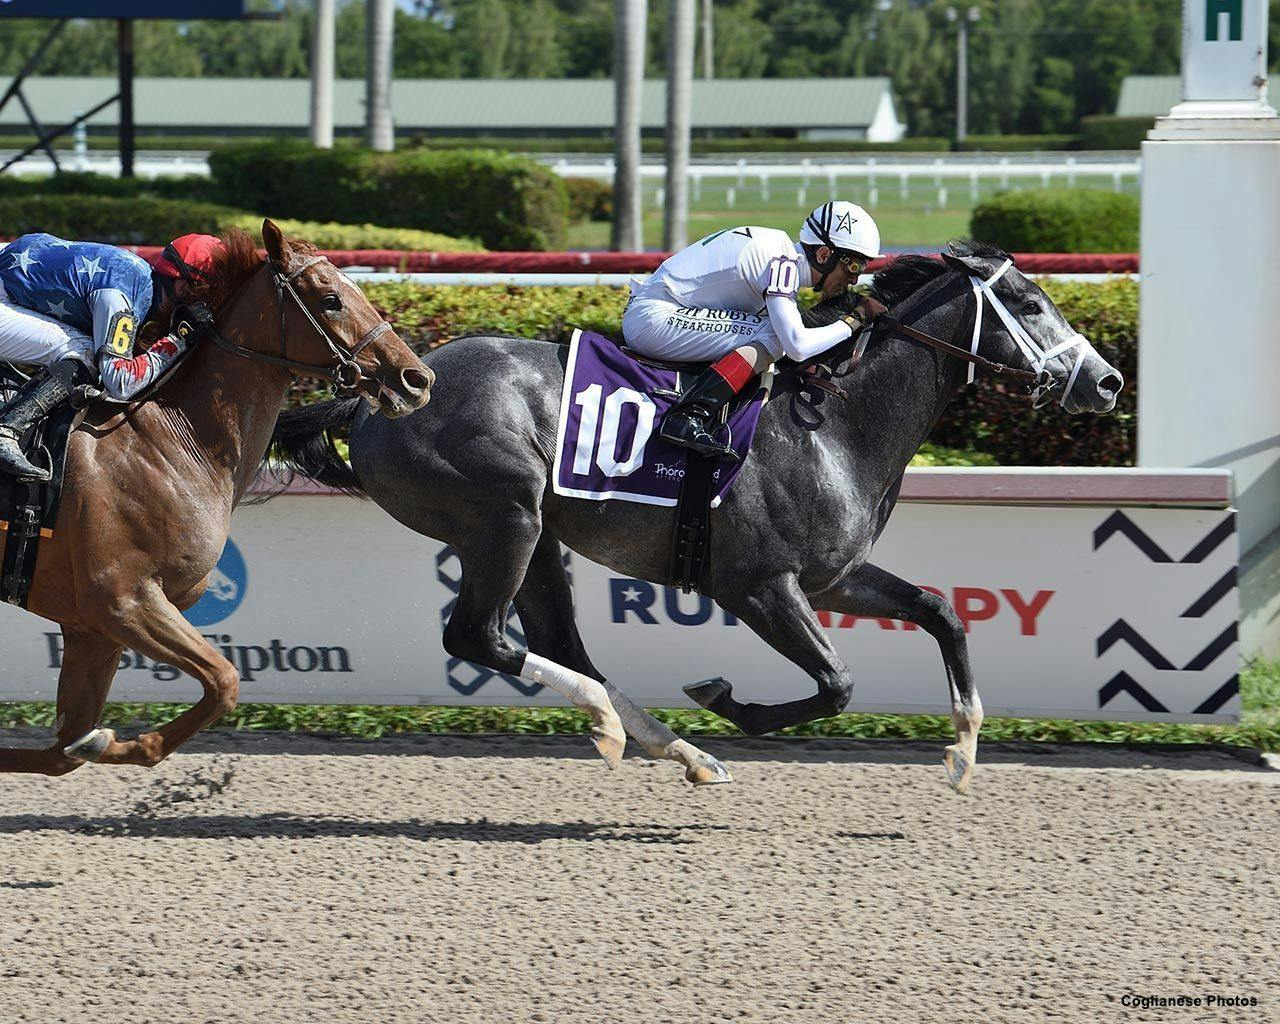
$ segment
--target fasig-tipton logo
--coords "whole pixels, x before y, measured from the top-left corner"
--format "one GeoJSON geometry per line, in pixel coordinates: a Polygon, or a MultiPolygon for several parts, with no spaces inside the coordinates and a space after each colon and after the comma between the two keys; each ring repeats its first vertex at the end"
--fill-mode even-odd
{"type": "MultiPolygon", "coordinates": [[[[252,682],[260,672],[269,671],[280,673],[349,673],[354,672],[350,652],[342,646],[291,646],[281,639],[272,639],[264,645],[236,643],[232,635],[223,633],[205,633],[203,638],[234,665],[243,682],[252,682]]],[[[173,681],[183,674],[173,666],[153,660],[128,649],[119,660],[118,671],[134,670],[147,672],[156,681],[173,681]]],[[[63,656],[63,638],[61,633],[48,631],[45,635],[48,647],[50,669],[61,669],[63,656]]]]}
{"type": "MultiPolygon", "coordinates": [[[[346,647],[292,645],[278,638],[258,643],[238,643],[230,633],[209,632],[202,634],[205,640],[234,665],[242,681],[251,682],[261,673],[353,673],[351,654],[346,647]]],[[[194,626],[203,627],[222,622],[231,616],[243,602],[248,586],[248,575],[244,558],[236,544],[228,539],[203,596],[183,614],[194,626]]],[[[144,671],[156,680],[164,682],[176,680],[182,673],[174,666],[153,660],[128,649],[120,658],[119,670],[144,671]]],[[[50,669],[61,669],[63,656],[63,639],[60,633],[45,633],[48,646],[50,669]]]]}
{"type": "Polygon", "coordinates": [[[233,614],[241,604],[247,591],[248,575],[243,555],[233,541],[228,538],[221,556],[209,579],[207,589],[198,602],[183,614],[193,625],[203,627],[221,622],[233,614]]]}

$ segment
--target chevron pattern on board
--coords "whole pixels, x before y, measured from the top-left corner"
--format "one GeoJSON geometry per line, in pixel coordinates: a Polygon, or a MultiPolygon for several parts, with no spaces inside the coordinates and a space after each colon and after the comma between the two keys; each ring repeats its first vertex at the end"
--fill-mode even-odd
{"type": "MultiPolygon", "coordinates": [[[[1154,562],[1171,564],[1174,560],[1164,549],[1121,510],[1116,510],[1094,531],[1093,546],[1095,551],[1116,534],[1122,535],[1154,562]]],[[[1223,543],[1235,533],[1235,516],[1233,512],[1219,523],[1179,561],[1183,564],[1197,564],[1202,562],[1223,543]]]]}
{"type": "MultiPolygon", "coordinates": [[[[1165,565],[1197,565],[1203,563],[1235,534],[1235,513],[1225,515],[1181,557],[1177,560],[1122,510],[1115,510],[1093,532],[1093,548],[1095,552],[1114,537],[1122,536],[1154,563],[1165,565]]],[[[1201,650],[1180,667],[1123,618],[1118,618],[1096,640],[1096,652],[1098,659],[1122,643],[1157,672],[1204,672],[1237,642],[1238,625],[1233,621],[1206,643],[1201,650]]],[[[1098,705],[1101,709],[1122,694],[1127,695],[1150,713],[1169,713],[1171,709],[1127,671],[1118,671],[1098,690],[1098,705]]],[[[1237,571],[1234,565],[1193,599],[1179,617],[1179,621],[1203,619],[1237,587],[1237,571]]],[[[1239,693],[1239,675],[1233,674],[1191,710],[1191,714],[1214,714],[1239,693]]],[[[1172,584],[1186,577],[1176,571],[1168,580],[1172,584]]],[[[1192,624],[1184,623],[1178,629],[1184,632],[1192,624]]],[[[1202,575],[1197,586],[1204,586],[1202,575]]]]}
{"type": "MultiPolygon", "coordinates": [[[[509,674],[498,672],[475,663],[450,656],[446,658],[446,681],[450,687],[465,696],[471,696],[495,679],[502,680],[523,696],[534,696],[544,689],[543,684],[530,682],[509,674]]],[[[446,545],[436,557],[437,578],[447,589],[451,596],[441,610],[441,627],[447,625],[456,605],[461,583],[461,563],[456,549],[446,545]]],[[[522,630],[513,604],[507,608],[504,633],[518,647],[527,648],[527,642],[522,630]]],[[[564,550],[562,558],[571,586],[573,577],[569,551],[564,550]]]]}

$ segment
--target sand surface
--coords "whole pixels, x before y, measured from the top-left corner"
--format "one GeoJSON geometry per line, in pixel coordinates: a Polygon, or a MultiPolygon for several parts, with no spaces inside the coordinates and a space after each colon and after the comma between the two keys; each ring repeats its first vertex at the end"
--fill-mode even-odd
{"type": "MultiPolygon", "coordinates": [[[[0,1021],[153,1024],[340,1022],[805,1022],[1280,1021],[1280,772],[1222,751],[1132,752],[1085,746],[985,745],[971,798],[945,787],[938,744],[705,741],[736,772],[737,785],[693,791],[674,765],[632,758],[611,774],[581,738],[433,737],[371,742],[212,734],[155,771],[88,766],[65,778],[0,777],[0,1021]],[[1129,995],[1256,998],[1258,1006],[1134,1009],[1121,1003],[1129,995]]],[[[33,738],[9,732],[0,739],[10,746],[33,738]]]]}

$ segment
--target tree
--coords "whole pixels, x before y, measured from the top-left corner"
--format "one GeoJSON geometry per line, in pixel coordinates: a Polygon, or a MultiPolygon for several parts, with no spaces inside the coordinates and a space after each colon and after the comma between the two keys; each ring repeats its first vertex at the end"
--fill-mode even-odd
{"type": "Polygon", "coordinates": [[[757,0],[738,0],[732,4],[716,6],[713,10],[713,42],[716,78],[751,78],[764,76],[768,67],[772,42],[772,32],[768,25],[759,17],[757,0]]]}

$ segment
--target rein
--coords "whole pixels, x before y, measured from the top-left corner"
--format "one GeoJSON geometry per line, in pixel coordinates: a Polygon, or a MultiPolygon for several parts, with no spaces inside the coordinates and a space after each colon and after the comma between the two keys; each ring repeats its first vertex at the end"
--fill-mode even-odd
{"type": "Polygon", "coordinates": [[[1045,367],[1048,361],[1065,352],[1077,349],[1077,355],[1060,400],[1064,406],[1087,355],[1096,351],[1086,337],[1077,332],[1068,340],[1046,350],[1035,341],[1016,320],[994,292],[993,286],[1013,264],[1012,259],[1007,259],[986,281],[971,273],[969,280],[976,304],[970,349],[966,350],[921,331],[885,313],[858,332],[861,336],[844,369],[837,372],[823,362],[805,368],[803,375],[803,383],[846,400],[848,394],[831,379],[848,376],[857,365],[870,338],[873,325],[883,324],[887,331],[900,334],[969,364],[967,383],[973,383],[978,368],[1007,380],[1025,382],[1034,407],[1039,408],[1056,387],[1057,382],[1045,367]],[[988,359],[979,353],[984,311],[984,299],[991,304],[1001,322],[1032,368],[1019,369],[988,359]]]}
{"type": "MultiPolygon", "coordinates": [[[[276,290],[280,314],[279,355],[270,355],[236,345],[214,327],[210,332],[211,340],[224,351],[254,361],[283,367],[293,371],[318,377],[332,382],[339,393],[355,392],[366,377],[354,357],[393,326],[384,320],[370,330],[349,350],[344,350],[305,305],[292,282],[312,266],[329,261],[324,256],[313,256],[289,274],[271,258],[267,260],[276,290]],[[333,364],[317,365],[288,358],[285,327],[286,298],[290,298],[313,328],[325,342],[333,358],[333,364]]],[[[370,378],[384,391],[386,386],[374,378],[370,378]]]]}
{"type": "Polygon", "coordinates": [[[920,331],[909,325],[900,322],[886,314],[882,314],[875,323],[884,323],[889,331],[898,333],[938,350],[966,361],[975,369],[980,368],[995,375],[1027,382],[1029,387],[1037,383],[1045,371],[1038,372],[1014,368],[990,360],[974,351],[969,351],[920,331]]]}

